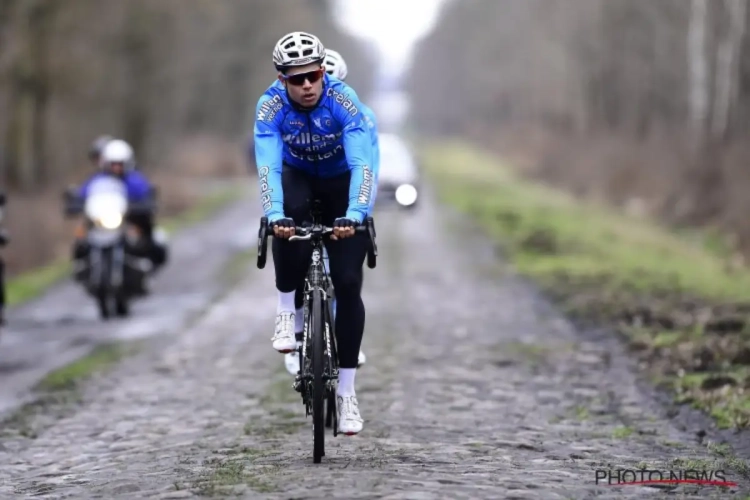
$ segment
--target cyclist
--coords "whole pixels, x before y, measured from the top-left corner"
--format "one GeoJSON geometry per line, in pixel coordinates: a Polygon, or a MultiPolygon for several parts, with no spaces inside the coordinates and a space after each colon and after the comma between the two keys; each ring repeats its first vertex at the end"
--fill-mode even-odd
{"type": "Polygon", "coordinates": [[[89,160],[94,168],[98,170],[102,151],[107,144],[115,138],[109,135],[101,135],[94,140],[91,145],[89,149],[88,156],[89,160]]]}
{"type": "MultiPolygon", "coordinates": [[[[137,171],[132,147],[127,142],[117,139],[113,139],[108,141],[100,153],[99,171],[88,178],[79,189],[79,195],[81,199],[86,199],[91,181],[104,176],[112,175],[121,178],[126,185],[128,199],[132,202],[144,200],[151,196],[152,186],[148,180],[141,172],[137,171]]],[[[153,272],[165,264],[167,259],[166,236],[163,231],[154,227],[153,215],[130,216],[128,221],[139,228],[149,244],[149,255],[154,266],[153,272]]],[[[88,247],[85,240],[79,239],[75,242],[74,251],[74,260],[85,259],[88,254],[88,247]]],[[[85,264],[81,261],[80,268],[85,264]]]]}
{"type": "Polygon", "coordinates": [[[267,89],[258,101],[254,131],[255,158],[260,181],[262,207],[275,233],[272,249],[278,294],[276,325],[272,343],[277,352],[287,353],[296,349],[295,322],[303,320],[295,314],[295,291],[304,281],[309,261],[310,246],[285,240],[294,234],[294,227],[309,220],[309,201],[316,198],[322,201],[323,223],[334,228],[332,240],[326,242],[330,263],[331,276],[337,297],[335,322],[340,364],[337,403],[340,432],[347,435],[357,434],[363,427],[354,388],[358,355],[364,330],[365,310],[361,295],[363,264],[369,242],[366,235],[354,231],[368,214],[373,186],[372,146],[367,123],[363,116],[362,105],[355,91],[345,83],[328,76],[323,67],[325,48],[316,36],[304,32],[292,32],[282,37],[274,47],[273,60],[279,79],[267,89]]]}
{"type": "MultiPolygon", "coordinates": [[[[367,122],[372,140],[373,156],[373,188],[371,194],[370,213],[374,205],[377,190],[379,166],[379,148],[376,118],[371,108],[362,103],[362,112],[367,122]]],[[[347,66],[343,58],[338,52],[331,49],[326,49],[326,55],[324,61],[324,66],[328,74],[344,82],[348,73],[347,66]]],[[[295,336],[299,347],[303,339],[303,301],[304,283],[297,288],[295,295],[295,336]]],[[[285,355],[285,367],[290,374],[295,375],[299,372],[299,356],[295,350],[285,355]]],[[[367,358],[361,348],[358,355],[358,368],[365,364],[367,358]]],[[[330,272],[327,252],[324,251],[324,261],[327,271],[330,272]]]]}

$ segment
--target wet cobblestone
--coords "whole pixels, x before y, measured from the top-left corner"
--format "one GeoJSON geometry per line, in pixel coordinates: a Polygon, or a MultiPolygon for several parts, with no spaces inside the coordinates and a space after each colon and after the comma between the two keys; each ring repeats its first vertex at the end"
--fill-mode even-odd
{"type": "MultiPolygon", "coordinates": [[[[253,267],[245,281],[163,351],[146,353],[127,361],[108,375],[88,384],[77,411],[32,438],[5,439],[0,450],[0,495],[4,498],[184,498],[231,495],[243,498],[525,499],[640,498],[723,498],[735,492],[683,484],[677,488],[595,485],[595,469],[713,467],[715,456],[660,417],[636,387],[634,376],[617,360],[623,353],[584,339],[501,266],[470,237],[452,236],[450,224],[428,203],[407,217],[387,212],[378,217],[381,259],[376,270],[366,270],[367,327],[364,346],[369,362],[357,374],[357,393],[366,428],[358,437],[326,436],[326,455],[320,465],[312,464],[312,427],[284,369],[282,356],[271,350],[270,339],[275,308],[272,265],[262,272],[253,267]]],[[[727,471],[727,479],[747,485],[737,472],[727,471]]]]}

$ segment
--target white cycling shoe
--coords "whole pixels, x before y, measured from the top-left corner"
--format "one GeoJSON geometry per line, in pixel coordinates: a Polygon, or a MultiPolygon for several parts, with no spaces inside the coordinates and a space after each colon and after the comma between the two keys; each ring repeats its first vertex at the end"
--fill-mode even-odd
{"type": "MultiPolygon", "coordinates": [[[[299,355],[296,349],[284,355],[285,366],[288,372],[292,375],[297,375],[299,371],[299,355]]],[[[358,364],[357,368],[359,368],[366,363],[366,357],[362,351],[360,350],[358,357],[358,364]]]]}
{"type": "Polygon", "coordinates": [[[355,435],[362,431],[363,427],[363,420],[359,412],[358,403],[355,396],[345,396],[337,395],[337,402],[338,422],[339,432],[345,435],[355,435]]]}
{"type": "Polygon", "coordinates": [[[291,353],[295,354],[296,345],[297,345],[294,331],[295,319],[295,314],[292,312],[281,312],[276,316],[275,332],[272,338],[273,348],[279,352],[284,353],[291,353]]]}

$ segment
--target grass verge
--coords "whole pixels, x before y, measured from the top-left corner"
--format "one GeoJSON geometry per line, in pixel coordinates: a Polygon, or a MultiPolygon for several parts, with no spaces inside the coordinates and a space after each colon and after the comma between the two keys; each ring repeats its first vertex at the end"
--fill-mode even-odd
{"type": "MultiPolygon", "coordinates": [[[[43,293],[46,289],[69,276],[71,272],[71,263],[69,258],[65,257],[49,264],[23,273],[8,280],[6,284],[6,290],[7,306],[13,306],[34,299],[43,293]]],[[[228,204],[240,198],[245,190],[238,188],[232,188],[208,195],[194,206],[175,216],[163,220],[159,223],[167,231],[172,233],[186,227],[203,221],[211,217],[228,204]]]]}
{"type": "Polygon", "coordinates": [[[122,359],[140,352],[143,346],[142,342],[116,343],[103,344],[95,348],[87,355],[73,362],[51,372],[38,382],[33,389],[35,393],[33,400],[25,404],[2,421],[0,436],[9,437],[19,436],[30,439],[36,438],[40,431],[59,419],[68,415],[73,407],[81,401],[81,384],[96,374],[104,373],[111,369],[122,359]]]}
{"type": "Polygon", "coordinates": [[[533,279],[572,318],[583,324],[614,327],[623,334],[653,379],[671,389],[678,403],[689,403],[713,416],[719,428],[744,428],[750,424],[750,271],[731,265],[724,250],[715,245],[715,236],[679,233],[660,227],[653,222],[620,214],[611,209],[581,201],[559,191],[520,178],[498,159],[461,142],[429,144],[422,149],[422,162],[441,199],[473,217],[499,243],[499,249],[521,273],[533,279]]]}
{"type": "MultiPolygon", "coordinates": [[[[56,419],[64,417],[75,403],[80,403],[80,385],[96,374],[105,373],[121,361],[142,351],[146,341],[137,342],[115,342],[102,344],[93,348],[90,353],[49,373],[32,388],[35,395],[33,400],[14,412],[2,422],[4,431],[0,432],[0,436],[9,436],[18,435],[28,438],[35,438],[39,431],[56,419]]],[[[245,268],[256,252],[252,251],[240,252],[226,263],[220,275],[225,281],[227,291],[222,293],[217,300],[240,282],[241,278],[247,274],[245,268]]],[[[195,313],[195,316],[187,320],[188,325],[202,317],[214,301],[195,313]]]]}
{"type": "Polygon", "coordinates": [[[35,386],[34,390],[46,392],[57,391],[68,389],[75,389],[80,382],[95,374],[106,370],[124,358],[139,352],[136,344],[111,343],[97,346],[87,355],[71,363],[49,373],[35,386]]]}

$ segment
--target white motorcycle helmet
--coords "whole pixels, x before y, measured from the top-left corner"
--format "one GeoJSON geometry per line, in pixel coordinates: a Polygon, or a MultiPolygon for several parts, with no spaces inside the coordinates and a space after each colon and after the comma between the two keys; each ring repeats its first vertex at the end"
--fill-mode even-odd
{"type": "Polygon", "coordinates": [[[343,81],[345,80],[348,74],[348,68],[342,56],[338,52],[331,49],[326,49],[326,53],[324,61],[324,66],[328,74],[343,81]]]}
{"type": "Polygon", "coordinates": [[[134,155],[132,147],[126,142],[118,138],[107,143],[102,152],[100,160],[100,169],[105,170],[110,170],[112,163],[121,163],[123,166],[123,173],[135,169],[135,164],[134,155]]]}
{"type": "Polygon", "coordinates": [[[314,35],[304,32],[292,32],[282,37],[277,43],[273,52],[273,62],[277,70],[282,72],[293,67],[304,66],[313,63],[318,62],[322,63],[326,55],[326,51],[320,40],[314,35]]]}

